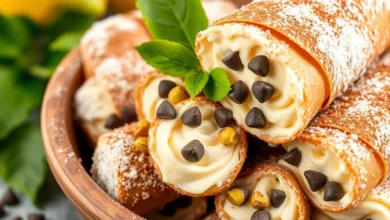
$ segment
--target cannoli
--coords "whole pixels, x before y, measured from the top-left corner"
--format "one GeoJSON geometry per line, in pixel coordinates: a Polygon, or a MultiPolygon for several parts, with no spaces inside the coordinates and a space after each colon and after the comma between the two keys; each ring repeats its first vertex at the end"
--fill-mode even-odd
{"type": "Polygon", "coordinates": [[[329,212],[325,212],[320,210],[314,210],[313,215],[313,220],[341,220],[350,219],[373,220],[390,219],[390,180],[386,180],[385,182],[373,189],[369,195],[358,205],[354,208],[347,211],[336,213],[329,212]]]}
{"type": "Polygon", "coordinates": [[[149,132],[149,151],[156,171],[164,182],[182,194],[196,197],[214,195],[219,193],[229,187],[240,171],[245,160],[247,149],[247,145],[245,133],[235,123],[232,117],[232,112],[209,100],[204,97],[197,97],[192,100],[186,100],[174,106],[167,100],[163,101],[158,108],[156,114],[156,118],[152,123],[149,132]]]}
{"type": "Polygon", "coordinates": [[[371,70],[341,97],[336,100],[327,110],[317,116],[297,139],[284,145],[288,152],[280,162],[294,172],[314,206],[325,211],[340,212],[353,208],[368,195],[371,190],[386,179],[389,174],[390,161],[390,67],[381,66],[375,69],[371,70]]]}
{"type": "Polygon", "coordinates": [[[146,128],[134,123],[115,130],[100,137],[95,151],[93,157],[93,162],[91,170],[92,177],[106,192],[123,205],[139,215],[143,215],[151,211],[162,209],[164,205],[180,197],[180,195],[175,192],[169,187],[163,183],[154,170],[147,152],[147,138],[141,135],[148,134],[143,132],[146,128]]]}
{"type": "Polygon", "coordinates": [[[207,199],[203,197],[197,198],[184,196],[170,203],[166,204],[162,210],[148,214],[144,217],[148,220],[198,220],[207,213],[207,199]]]}
{"type": "Polygon", "coordinates": [[[101,21],[96,22],[86,33],[81,40],[80,45],[85,77],[88,78],[100,72],[104,72],[113,68],[121,68],[125,74],[140,75],[153,69],[140,57],[140,56],[134,47],[152,39],[143,22],[138,11],[134,11],[128,13],[111,16],[101,21]]]}
{"type": "MultiPolygon", "coordinates": [[[[175,77],[170,76],[162,74],[156,71],[151,71],[143,76],[140,81],[137,87],[136,92],[136,96],[135,103],[137,114],[140,119],[145,119],[152,122],[156,115],[156,111],[161,102],[169,99],[169,94],[174,88],[178,86],[184,90],[185,90],[184,82],[181,78],[175,77]]],[[[184,98],[185,99],[189,97],[187,94],[184,98]]]]}
{"type": "Polygon", "coordinates": [[[281,219],[286,220],[290,219],[299,220],[306,220],[310,219],[311,209],[302,189],[291,171],[284,167],[276,164],[269,163],[265,163],[253,169],[243,173],[235,180],[232,187],[228,190],[216,196],[215,203],[217,212],[220,219],[225,220],[274,219],[281,219]]]}
{"type": "Polygon", "coordinates": [[[341,0],[325,1],[317,1],[297,0],[293,1],[277,0],[258,0],[243,7],[234,13],[219,20],[206,30],[198,34],[196,42],[196,52],[204,70],[208,72],[217,67],[224,68],[230,81],[232,90],[221,102],[223,106],[233,111],[237,123],[248,132],[273,145],[285,143],[294,139],[301,133],[318,111],[325,108],[353,82],[364,73],[369,63],[390,45],[390,30],[387,26],[390,22],[390,2],[382,0],[367,0],[345,1],[341,0]]]}

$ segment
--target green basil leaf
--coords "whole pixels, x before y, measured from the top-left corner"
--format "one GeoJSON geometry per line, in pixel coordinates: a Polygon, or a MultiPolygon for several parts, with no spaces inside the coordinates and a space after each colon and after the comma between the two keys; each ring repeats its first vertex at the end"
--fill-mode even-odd
{"type": "Polygon", "coordinates": [[[207,97],[216,102],[221,100],[226,97],[231,89],[229,80],[225,71],[221,68],[215,68],[210,72],[210,76],[208,81],[204,89],[204,93],[207,97]]]}
{"type": "Polygon", "coordinates": [[[65,33],[56,39],[49,45],[49,49],[55,51],[67,51],[67,52],[71,50],[79,44],[80,40],[84,34],[84,31],[80,32],[71,32],[65,33]]]}
{"type": "Polygon", "coordinates": [[[34,202],[36,201],[38,192],[43,184],[47,173],[47,169],[42,142],[39,124],[26,122],[5,139],[0,141],[0,177],[12,188],[25,194],[34,202]]]}
{"type": "Polygon", "coordinates": [[[202,91],[206,84],[209,78],[209,74],[206,72],[192,72],[186,76],[185,79],[185,83],[186,89],[190,95],[191,99],[192,99],[202,91]]]}
{"type": "Polygon", "coordinates": [[[13,69],[10,67],[0,66],[0,98],[2,106],[0,109],[0,140],[4,138],[12,132],[15,128],[19,126],[27,120],[31,111],[39,106],[41,101],[45,84],[42,81],[13,69]]]}
{"type": "Polygon", "coordinates": [[[208,21],[200,0],[137,0],[137,6],[142,13],[144,19],[149,30],[155,39],[161,39],[179,43],[193,50],[195,46],[195,40],[197,33],[207,28],[208,26],[208,21]]]}
{"type": "Polygon", "coordinates": [[[198,60],[195,54],[185,47],[178,43],[161,40],[153,40],[155,41],[148,42],[136,47],[135,48],[144,60],[150,65],[161,72],[165,74],[177,77],[185,77],[188,73],[193,72],[202,71],[198,60]]]}

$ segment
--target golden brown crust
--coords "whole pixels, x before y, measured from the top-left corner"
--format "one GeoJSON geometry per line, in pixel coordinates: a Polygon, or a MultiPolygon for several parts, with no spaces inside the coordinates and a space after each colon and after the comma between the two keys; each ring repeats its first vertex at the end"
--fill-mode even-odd
{"type": "Polygon", "coordinates": [[[243,23],[255,25],[276,31],[286,37],[304,50],[314,58],[321,67],[326,75],[330,89],[329,94],[328,105],[355,80],[363,74],[369,63],[382,53],[386,48],[390,46],[390,32],[387,27],[390,20],[390,16],[389,3],[385,1],[376,1],[360,0],[349,2],[339,0],[327,4],[319,2],[314,2],[307,0],[284,1],[280,0],[275,1],[265,0],[261,0],[252,3],[244,7],[232,14],[216,22],[214,25],[220,25],[228,23],[243,23]],[[341,58],[332,53],[337,51],[339,53],[346,53],[346,57],[341,58]],[[345,44],[349,41],[355,41],[362,47],[356,48],[357,45],[345,44]],[[347,57],[347,56],[357,52],[362,53],[355,57],[347,57]],[[348,29],[348,35],[343,35],[348,29]]]}
{"type": "MultiPolygon", "coordinates": [[[[166,204],[180,197],[180,195],[175,192],[163,183],[154,170],[149,155],[140,152],[134,148],[132,141],[131,140],[128,144],[132,146],[118,146],[118,144],[124,144],[129,137],[132,140],[136,139],[135,133],[138,127],[137,123],[132,123],[121,128],[113,130],[112,132],[104,135],[99,138],[99,142],[105,142],[107,146],[102,146],[112,148],[125,147],[123,154],[116,158],[119,167],[116,168],[117,182],[116,187],[118,191],[116,199],[123,205],[139,215],[143,215],[150,211],[161,209],[166,204]]],[[[94,154],[94,164],[91,171],[93,178],[97,181],[97,169],[98,157],[94,154]]]]}
{"type": "MultiPolygon", "coordinates": [[[[241,141],[240,146],[240,157],[239,162],[234,169],[229,177],[223,183],[220,187],[213,186],[204,192],[200,194],[194,194],[186,192],[178,188],[171,184],[166,184],[178,192],[183,195],[194,197],[198,197],[211,196],[215,195],[221,192],[230,187],[231,183],[233,182],[240,172],[242,168],[246,158],[247,152],[247,141],[245,131],[240,128],[241,141]]],[[[156,118],[152,123],[149,132],[149,151],[152,151],[155,147],[156,143],[151,140],[151,134],[153,135],[155,130],[160,123],[160,119],[156,118]]],[[[200,102],[204,102],[209,105],[219,108],[223,106],[210,100],[203,96],[199,96],[195,98],[194,97],[193,101],[200,102]]],[[[163,178],[160,170],[156,163],[154,162],[152,156],[151,158],[152,163],[158,175],[163,178]]],[[[187,102],[192,101],[188,99],[176,105],[177,106],[183,105],[187,102]]]]}
{"type": "MultiPolygon", "coordinates": [[[[237,180],[244,179],[253,176],[260,178],[266,175],[274,175],[283,178],[290,188],[292,190],[293,190],[297,197],[297,202],[299,205],[299,213],[300,217],[299,220],[309,220],[311,215],[311,207],[308,202],[304,193],[295,177],[292,172],[288,169],[280,165],[276,164],[269,163],[265,163],[249,171],[240,174],[237,178],[237,180]]],[[[223,209],[223,203],[226,199],[225,193],[221,193],[215,197],[215,204],[217,213],[220,219],[224,220],[228,220],[230,219],[223,209]]]]}

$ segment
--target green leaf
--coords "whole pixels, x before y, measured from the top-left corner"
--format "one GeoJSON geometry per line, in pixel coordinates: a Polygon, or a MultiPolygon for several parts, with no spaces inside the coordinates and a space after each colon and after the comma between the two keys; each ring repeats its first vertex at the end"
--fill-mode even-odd
{"type": "Polygon", "coordinates": [[[142,13],[144,19],[149,30],[155,39],[161,39],[179,43],[193,50],[195,46],[195,40],[197,33],[207,28],[208,26],[208,21],[200,0],[137,0],[137,6],[142,13]]]}
{"type": "Polygon", "coordinates": [[[30,68],[30,73],[31,75],[44,80],[50,79],[50,78],[55,70],[55,68],[48,67],[42,66],[34,66],[30,68]]]}
{"type": "Polygon", "coordinates": [[[161,40],[153,40],[155,41],[148,42],[136,47],[135,47],[138,52],[145,61],[150,65],[161,72],[168,75],[179,77],[185,77],[188,73],[193,72],[197,72],[202,71],[198,60],[195,54],[185,47],[178,43],[161,40]]]}
{"type": "Polygon", "coordinates": [[[208,81],[204,89],[204,93],[207,97],[216,102],[221,100],[228,95],[228,94],[231,89],[229,80],[225,71],[221,68],[215,68],[210,72],[210,76],[208,81]]]}
{"type": "Polygon", "coordinates": [[[187,90],[190,95],[191,99],[192,99],[202,91],[206,84],[209,78],[209,74],[206,72],[191,72],[190,74],[186,76],[185,81],[186,90],[187,90]]]}
{"type": "Polygon", "coordinates": [[[38,193],[45,179],[47,172],[47,168],[42,143],[39,124],[35,124],[28,122],[20,127],[7,138],[4,140],[0,141],[0,177],[12,188],[25,194],[34,202],[36,201],[38,193]]]}
{"type": "Polygon", "coordinates": [[[67,52],[71,50],[76,46],[79,44],[80,40],[84,34],[83,30],[82,32],[69,32],[62,35],[55,40],[49,45],[49,49],[55,51],[67,51],[67,52]]]}
{"type": "Polygon", "coordinates": [[[41,81],[28,75],[23,74],[16,70],[12,69],[12,67],[0,66],[0,98],[2,107],[0,107],[0,140],[4,138],[13,130],[27,120],[31,111],[39,106],[41,101],[45,84],[41,81]]]}

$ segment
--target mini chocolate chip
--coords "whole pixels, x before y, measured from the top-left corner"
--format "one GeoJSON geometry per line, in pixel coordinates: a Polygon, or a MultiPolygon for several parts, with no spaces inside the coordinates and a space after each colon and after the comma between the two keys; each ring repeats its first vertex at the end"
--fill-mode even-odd
{"type": "Polygon", "coordinates": [[[265,117],[263,113],[259,108],[255,107],[250,110],[245,118],[245,123],[248,127],[253,128],[263,128],[266,126],[267,122],[265,117]]]}
{"type": "Polygon", "coordinates": [[[267,57],[263,55],[258,55],[260,56],[257,56],[250,61],[248,65],[248,69],[252,71],[252,72],[256,74],[264,77],[268,75],[269,71],[269,61],[267,57]]]}
{"type": "Polygon", "coordinates": [[[18,216],[17,216],[13,218],[11,219],[13,220],[22,220],[22,217],[18,216]]]}
{"type": "Polygon", "coordinates": [[[239,55],[239,51],[235,51],[237,52],[231,52],[222,59],[222,62],[229,68],[233,70],[238,71],[242,70],[244,67],[244,65],[243,65],[239,55]]]}
{"type": "Polygon", "coordinates": [[[121,116],[122,120],[126,123],[131,123],[136,121],[137,120],[137,116],[135,106],[122,106],[120,112],[121,112],[121,116]]]}
{"type": "Polygon", "coordinates": [[[271,203],[273,207],[277,208],[281,206],[285,200],[286,198],[286,193],[280,190],[276,189],[271,189],[270,192],[271,203]]]}
{"type": "Polygon", "coordinates": [[[287,153],[283,155],[282,159],[288,163],[296,167],[298,167],[301,161],[301,151],[297,148],[295,148],[293,149],[287,153]]]}
{"type": "Polygon", "coordinates": [[[169,93],[173,88],[177,86],[177,84],[169,80],[164,80],[160,81],[158,90],[160,98],[168,98],[169,93]]]}
{"type": "Polygon", "coordinates": [[[0,218],[4,217],[6,214],[6,213],[3,207],[1,205],[0,208],[0,218]]]}
{"type": "Polygon", "coordinates": [[[19,200],[16,195],[14,191],[10,188],[8,188],[4,193],[0,201],[0,205],[6,205],[13,206],[19,204],[19,200]]]}
{"type": "Polygon", "coordinates": [[[306,178],[310,187],[311,191],[315,192],[325,186],[327,179],[326,175],[323,174],[323,173],[311,170],[308,170],[304,172],[304,175],[306,178]]]}
{"type": "Polygon", "coordinates": [[[200,109],[196,106],[195,106],[189,109],[184,112],[181,118],[182,123],[187,126],[190,127],[196,127],[202,124],[202,115],[200,109]]]}
{"type": "Polygon", "coordinates": [[[257,100],[261,103],[263,103],[267,101],[271,98],[274,93],[274,89],[275,90],[273,86],[265,82],[261,81],[256,81],[252,86],[252,93],[257,100]]]}
{"type": "Polygon", "coordinates": [[[192,200],[191,197],[185,196],[182,197],[174,201],[175,206],[178,208],[184,208],[188,207],[192,204],[192,200]]]}
{"type": "Polygon", "coordinates": [[[333,181],[328,181],[330,182],[326,183],[324,193],[324,198],[323,196],[324,201],[338,201],[343,198],[344,194],[344,192],[343,188],[340,183],[333,181]]]}
{"type": "Polygon", "coordinates": [[[236,82],[231,86],[231,90],[228,95],[232,101],[233,101],[238,104],[241,104],[245,102],[249,94],[249,90],[248,86],[242,81],[240,80],[236,82]]]}
{"type": "Polygon", "coordinates": [[[160,119],[172,119],[176,118],[176,110],[172,104],[167,100],[164,100],[159,106],[156,112],[156,117],[160,119]]]}
{"type": "Polygon", "coordinates": [[[115,114],[111,114],[107,119],[105,123],[105,128],[110,129],[115,129],[120,127],[124,125],[124,123],[121,118],[120,118],[115,114]]]}
{"type": "Polygon", "coordinates": [[[271,216],[269,212],[265,210],[259,210],[255,212],[254,212],[251,217],[250,220],[271,220],[271,216]]]}
{"type": "Polygon", "coordinates": [[[45,218],[45,216],[41,214],[31,213],[32,214],[28,214],[28,220],[44,220],[45,218]]]}
{"type": "Polygon", "coordinates": [[[233,116],[233,112],[231,110],[224,108],[219,108],[215,110],[214,115],[215,120],[219,127],[223,128],[230,124],[234,122],[233,116]]]}
{"type": "Polygon", "coordinates": [[[167,203],[159,213],[164,216],[168,216],[171,217],[175,215],[175,207],[173,203],[168,203],[168,205],[167,203]]]}
{"type": "Polygon", "coordinates": [[[181,151],[182,156],[188,161],[191,162],[197,162],[201,160],[204,154],[204,147],[201,142],[197,140],[193,140],[183,147],[181,151]]]}

